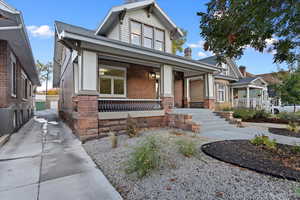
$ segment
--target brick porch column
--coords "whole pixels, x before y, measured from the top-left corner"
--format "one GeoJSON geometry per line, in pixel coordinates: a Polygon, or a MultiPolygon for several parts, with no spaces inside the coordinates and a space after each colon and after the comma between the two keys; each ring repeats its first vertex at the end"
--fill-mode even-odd
{"type": "Polygon", "coordinates": [[[161,95],[162,105],[163,109],[167,112],[174,108],[174,95],[172,90],[173,88],[173,67],[168,65],[163,65],[161,68],[161,95]]]}
{"type": "Polygon", "coordinates": [[[85,139],[94,137],[98,136],[98,96],[91,96],[81,95],[77,97],[77,116],[75,122],[75,130],[80,140],[85,140],[85,139]]]}
{"type": "Polygon", "coordinates": [[[215,109],[215,99],[214,84],[214,79],[213,74],[208,73],[204,75],[205,85],[205,91],[204,108],[205,108],[213,110],[215,109]]]}

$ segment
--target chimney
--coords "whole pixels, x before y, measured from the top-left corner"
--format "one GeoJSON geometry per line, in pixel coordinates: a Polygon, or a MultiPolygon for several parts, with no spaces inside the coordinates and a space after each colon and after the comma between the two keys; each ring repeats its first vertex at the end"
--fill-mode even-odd
{"type": "Polygon", "coordinates": [[[239,69],[240,71],[244,78],[245,76],[246,78],[246,67],[244,66],[240,66],[239,69]]]}
{"type": "Polygon", "coordinates": [[[189,47],[188,47],[184,49],[184,57],[189,58],[191,59],[192,57],[192,49],[189,47]]]}

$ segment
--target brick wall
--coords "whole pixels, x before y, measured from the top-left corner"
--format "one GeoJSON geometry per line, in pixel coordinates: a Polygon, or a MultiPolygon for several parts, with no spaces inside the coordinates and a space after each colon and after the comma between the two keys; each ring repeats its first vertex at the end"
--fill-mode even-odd
{"type": "Polygon", "coordinates": [[[184,93],[183,80],[175,80],[174,83],[174,97],[175,107],[180,108],[184,107],[183,106],[183,95],[184,93]]]}
{"type": "Polygon", "coordinates": [[[4,41],[0,41],[0,108],[3,107],[8,107],[8,101],[7,97],[8,89],[8,74],[9,76],[7,65],[7,58],[8,60],[7,51],[7,42],[4,41]]]}
{"type": "Polygon", "coordinates": [[[128,98],[133,99],[154,99],[157,97],[156,92],[155,83],[156,85],[156,80],[154,79],[150,79],[149,76],[149,72],[153,71],[152,69],[148,67],[146,68],[141,66],[135,65],[131,65],[128,70],[127,73],[127,90],[128,98]]]}

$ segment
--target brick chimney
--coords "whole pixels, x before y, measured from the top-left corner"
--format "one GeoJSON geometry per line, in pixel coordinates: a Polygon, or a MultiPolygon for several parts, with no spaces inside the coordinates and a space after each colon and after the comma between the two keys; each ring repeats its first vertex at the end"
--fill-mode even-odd
{"type": "Polygon", "coordinates": [[[246,78],[246,67],[244,66],[240,66],[239,69],[240,71],[244,78],[245,76],[246,78]]]}
{"type": "Polygon", "coordinates": [[[184,49],[184,57],[189,58],[191,59],[192,57],[192,49],[189,47],[188,47],[184,49]]]}

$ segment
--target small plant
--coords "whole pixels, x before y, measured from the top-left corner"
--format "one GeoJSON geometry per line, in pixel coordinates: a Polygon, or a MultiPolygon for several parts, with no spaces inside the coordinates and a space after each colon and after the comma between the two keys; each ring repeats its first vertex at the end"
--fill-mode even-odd
{"type": "Polygon", "coordinates": [[[300,152],[300,146],[296,145],[292,147],[291,151],[295,154],[299,154],[300,152]]]}
{"type": "Polygon", "coordinates": [[[138,130],[136,121],[129,115],[128,114],[127,121],[127,125],[126,129],[127,133],[130,138],[139,136],[139,132],[138,130]]]}
{"type": "Polygon", "coordinates": [[[257,119],[265,119],[270,117],[272,115],[264,110],[258,110],[257,112],[256,110],[254,117],[252,118],[257,119]]]}
{"type": "Polygon", "coordinates": [[[141,178],[145,176],[151,172],[153,170],[159,167],[161,159],[160,158],[159,150],[159,146],[157,141],[155,137],[147,137],[139,146],[134,149],[134,150],[131,154],[129,160],[126,165],[127,165],[125,172],[129,174],[136,173],[139,178],[141,178]]]}
{"type": "Polygon", "coordinates": [[[242,109],[238,109],[234,110],[234,112],[233,117],[236,118],[241,118],[242,120],[246,120],[253,119],[256,113],[255,110],[240,108],[242,109]]]}
{"type": "Polygon", "coordinates": [[[264,146],[268,149],[272,149],[273,150],[277,148],[277,145],[276,140],[270,140],[268,136],[263,135],[261,136],[255,136],[255,138],[251,140],[250,139],[250,143],[256,146],[264,146]]]}
{"type": "Polygon", "coordinates": [[[179,146],[179,152],[185,156],[187,157],[191,157],[196,155],[197,151],[196,143],[190,140],[184,139],[180,140],[175,143],[179,146]]]}
{"type": "Polygon", "coordinates": [[[118,144],[118,138],[114,132],[111,132],[109,133],[112,145],[112,148],[117,148],[118,144]]]}
{"type": "Polygon", "coordinates": [[[287,129],[290,131],[298,133],[300,129],[299,128],[299,124],[295,122],[289,122],[288,126],[287,124],[287,129]]]}

